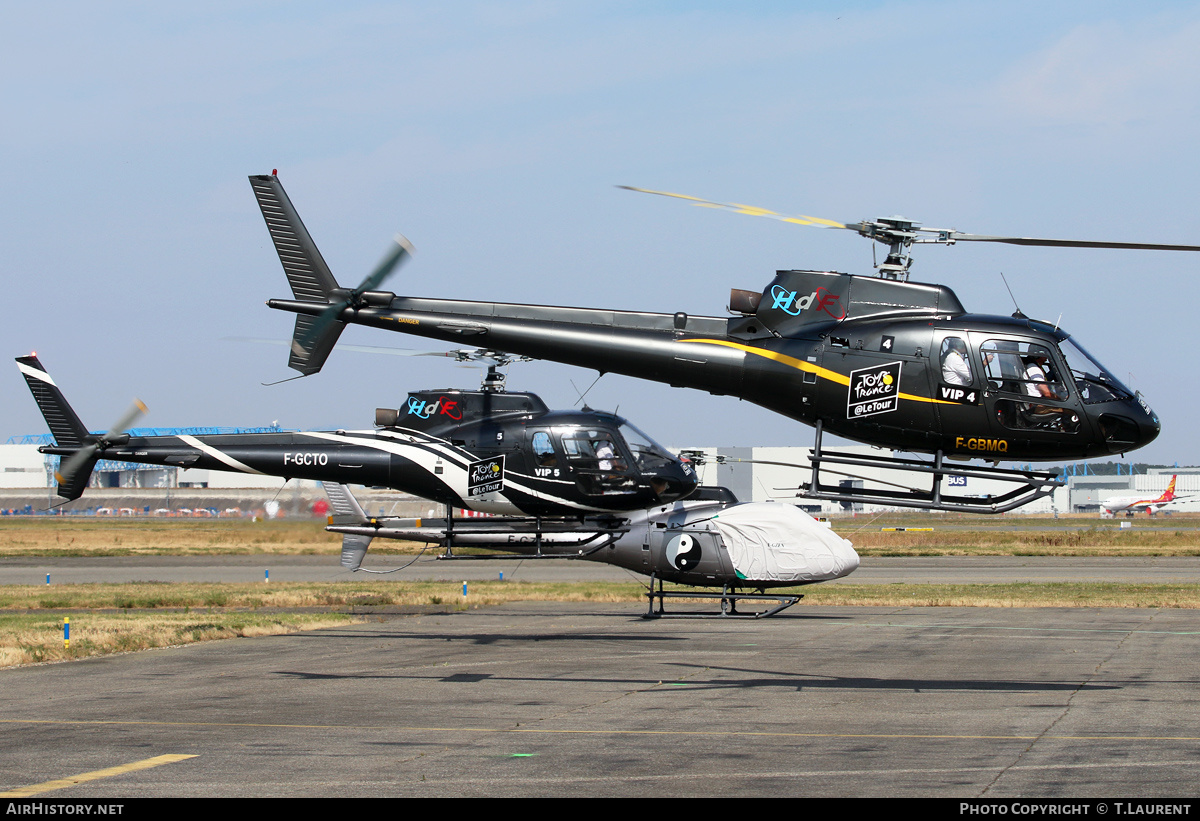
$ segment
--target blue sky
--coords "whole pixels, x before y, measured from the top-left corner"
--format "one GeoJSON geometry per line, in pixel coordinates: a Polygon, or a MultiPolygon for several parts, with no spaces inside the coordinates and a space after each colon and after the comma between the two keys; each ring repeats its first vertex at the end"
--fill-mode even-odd
{"type": "MultiPolygon", "coordinates": [[[[760,289],[778,268],[807,267],[869,273],[872,248],[852,235],[718,213],[613,188],[624,183],[848,221],[899,213],[932,225],[977,233],[1199,243],[1200,5],[1193,3],[339,3],[209,3],[185,10],[153,3],[6,4],[0,8],[0,192],[3,347],[14,357],[35,349],[90,426],[104,427],[137,395],[151,407],[144,424],[368,427],[376,406],[397,405],[409,389],[472,384],[479,374],[439,361],[335,352],[322,375],[267,389],[259,383],[287,377],[284,348],[227,341],[226,337],[288,337],[293,319],[262,304],[289,293],[245,176],[276,169],[337,277],[354,284],[373,266],[396,230],[412,239],[418,255],[385,287],[406,294],[723,315],[730,287],[760,289]]],[[[1198,320],[1200,255],[967,246],[920,248],[913,279],[946,283],[972,311],[1009,313],[1003,270],[1026,314],[1060,322],[1115,373],[1141,390],[1163,419],[1164,434],[1137,459],[1200,464],[1200,432],[1191,420],[1200,395],[1189,345],[1198,320]]],[[[811,430],[748,404],[609,375],[588,394],[589,405],[619,409],[657,439],[678,444],[809,444],[811,430]]],[[[541,362],[513,367],[509,386],[537,390],[553,406],[569,406],[595,373],[541,362]]],[[[0,408],[0,437],[45,430],[14,366],[0,408]]],[[[351,328],[343,339],[365,345],[421,346],[416,339],[351,328]]]]}

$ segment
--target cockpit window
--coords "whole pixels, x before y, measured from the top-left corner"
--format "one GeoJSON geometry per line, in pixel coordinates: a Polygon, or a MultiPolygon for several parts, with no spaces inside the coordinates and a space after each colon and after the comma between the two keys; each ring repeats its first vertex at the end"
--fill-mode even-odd
{"type": "Polygon", "coordinates": [[[557,465],[557,460],[549,433],[546,431],[536,431],[531,438],[531,445],[537,465],[541,467],[553,467],[557,465]]]}
{"type": "Polygon", "coordinates": [[[632,451],[635,461],[639,469],[644,472],[660,468],[674,460],[671,454],[664,448],[634,426],[625,421],[620,427],[620,431],[632,451]]]}
{"type": "Polygon", "coordinates": [[[688,498],[695,501],[706,501],[723,502],[731,504],[735,504],[739,501],[733,492],[722,486],[699,486],[695,490],[688,498]]]}
{"type": "Polygon", "coordinates": [[[631,468],[628,453],[620,443],[620,437],[610,430],[590,428],[574,427],[561,429],[561,442],[568,466],[574,473],[578,487],[587,495],[608,496],[635,493],[638,488],[638,483],[631,468]]]}
{"type": "Polygon", "coordinates": [[[1069,396],[1067,384],[1056,359],[1046,345],[1036,342],[1013,340],[987,340],[980,348],[985,374],[992,390],[1015,395],[1022,398],[998,398],[995,403],[996,416],[1003,426],[1017,430],[1036,430],[1064,434],[1076,434],[1080,428],[1079,415],[1068,406],[1061,405],[1069,396]]]}
{"type": "Polygon", "coordinates": [[[987,340],[980,349],[987,378],[994,388],[1006,392],[1020,394],[1034,398],[1061,401],[1068,398],[1067,387],[1058,371],[1049,349],[1039,343],[1011,340],[987,340]]]}
{"type": "Polygon", "coordinates": [[[562,444],[568,460],[582,467],[593,467],[603,471],[626,471],[628,466],[611,433],[604,430],[575,429],[564,433],[562,437],[562,444]]]}
{"type": "Polygon", "coordinates": [[[1067,338],[1060,341],[1059,346],[1082,399],[1087,404],[1132,398],[1132,392],[1110,374],[1103,366],[1072,339],[1067,338]]]}
{"type": "Polygon", "coordinates": [[[940,357],[943,381],[951,385],[967,386],[972,384],[973,380],[966,344],[960,337],[946,337],[942,343],[940,357]]]}

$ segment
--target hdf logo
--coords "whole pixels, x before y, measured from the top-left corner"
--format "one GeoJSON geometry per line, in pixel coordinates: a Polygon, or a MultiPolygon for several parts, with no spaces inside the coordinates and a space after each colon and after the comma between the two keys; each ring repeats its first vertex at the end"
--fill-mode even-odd
{"type": "Polygon", "coordinates": [[[826,288],[820,287],[808,295],[797,299],[798,291],[790,291],[777,284],[771,289],[771,295],[773,300],[772,309],[779,309],[792,316],[798,316],[803,311],[811,307],[816,310],[823,311],[835,320],[843,320],[846,315],[845,309],[839,304],[839,296],[828,292],[826,288]]]}

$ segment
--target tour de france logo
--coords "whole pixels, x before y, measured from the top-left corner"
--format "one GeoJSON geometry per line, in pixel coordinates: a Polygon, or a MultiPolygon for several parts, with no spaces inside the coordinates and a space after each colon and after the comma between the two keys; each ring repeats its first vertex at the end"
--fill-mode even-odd
{"type": "Polygon", "coordinates": [[[850,373],[847,414],[847,418],[857,418],[895,411],[898,407],[900,378],[902,363],[898,361],[856,370],[850,373]]]}
{"type": "Polygon", "coordinates": [[[468,496],[474,496],[502,491],[504,485],[503,456],[482,460],[471,463],[468,467],[468,496]]]}

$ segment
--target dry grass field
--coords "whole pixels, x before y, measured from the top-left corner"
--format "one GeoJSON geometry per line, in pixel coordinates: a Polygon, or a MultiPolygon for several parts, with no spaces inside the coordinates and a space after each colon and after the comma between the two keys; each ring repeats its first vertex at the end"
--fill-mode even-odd
{"type": "Polygon", "coordinates": [[[937,529],[931,532],[881,532],[878,527],[854,532],[838,526],[837,531],[850,540],[861,555],[866,556],[1200,556],[1200,529],[1156,530],[1141,528],[1121,530],[1109,522],[1106,526],[1071,529],[1029,530],[1025,529],[965,530],[937,529]]]}
{"type": "MultiPolygon", "coordinates": [[[[445,612],[514,601],[628,602],[631,615],[645,608],[645,587],[635,582],[564,583],[474,582],[465,600],[457,583],[434,582],[286,583],[265,588],[260,584],[172,584],[68,585],[49,590],[41,586],[0,587],[0,667],[80,658],[227,638],[280,634],[365,621],[400,607],[445,612]],[[71,618],[70,648],[63,643],[63,617],[71,618]]],[[[801,605],[907,607],[936,606],[1200,608],[1200,585],[1172,585],[1023,583],[998,585],[816,585],[794,590],[806,595],[801,605]]],[[[687,600],[674,600],[669,608],[676,611],[690,607],[687,600]]],[[[707,600],[699,608],[711,610],[715,602],[707,600]]]]}
{"type": "Polygon", "coordinates": [[[374,582],[328,584],[316,583],[245,584],[179,584],[161,583],[64,585],[49,589],[40,585],[0,587],[0,667],[77,658],[227,638],[279,634],[365,621],[381,609],[418,608],[448,611],[520,600],[630,602],[634,609],[641,607],[643,589],[635,583],[578,583],[556,584],[478,582],[471,585],[469,599],[462,598],[460,585],[443,582],[374,582]],[[64,617],[71,620],[70,647],[63,645],[64,617]]]}
{"type": "MultiPolygon", "coordinates": [[[[1065,556],[1200,556],[1200,516],[1137,517],[1129,529],[1121,529],[1119,520],[1085,516],[1013,516],[987,517],[976,515],[890,514],[833,519],[834,531],[851,540],[862,556],[1042,555],[1065,556]],[[930,531],[883,532],[885,527],[934,528],[930,531]]],[[[338,555],[342,537],[324,531],[321,519],[289,519],[254,522],[246,519],[111,519],[45,516],[0,518],[0,557],[182,555],[338,555]]],[[[378,540],[371,547],[373,554],[416,553],[420,544],[378,540]]]]}
{"type": "MultiPolygon", "coordinates": [[[[0,557],[69,556],[204,555],[234,555],[267,554],[285,555],[336,554],[340,552],[341,536],[323,531],[324,521],[319,519],[286,519],[256,522],[246,519],[126,519],[44,516],[40,517],[6,517],[0,520],[0,557]]],[[[378,545],[377,553],[388,552],[389,544],[378,545]]]]}
{"type": "Polygon", "coordinates": [[[365,620],[365,617],[334,613],[322,614],[193,612],[147,614],[143,612],[98,612],[70,613],[71,640],[68,647],[63,641],[64,617],[51,611],[0,615],[0,667],[76,659],[219,639],[280,634],[342,625],[365,620]]]}

